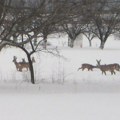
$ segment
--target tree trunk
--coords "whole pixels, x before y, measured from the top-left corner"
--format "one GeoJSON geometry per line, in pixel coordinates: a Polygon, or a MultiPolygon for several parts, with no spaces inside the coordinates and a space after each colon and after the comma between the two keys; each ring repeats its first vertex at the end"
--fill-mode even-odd
{"type": "Polygon", "coordinates": [[[37,46],[37,36],[35,36],[34,41],[34,46],[37,46]]]}
{"type": "Polygon", "coordinates": [[[44,47],[43,45],[44,49],[47,49],[47,39],[44,39],[44,47]]]}
{"type": "Polygon", "coordinates": [[[89,47],[93,46],[92,45],[92,43],[90,39],[89,41],[89,47]]]}
{"type": "Polygon", "coordinates": [[[47,37],[48,36],[44,35],[43,40],[43,48],[46,49],[47,49],[47,37]]]}
{"type": "Polygon", "coordinates": [[[68,46],[72,48],[74,47],[74,40],[70,38],[68,38],[68,46]]]}
{"type": "Polygon", "coordinates": [[[27,56],[29,63],[29,67],[31,78],[31,83],[35,84],[34,71],[33,64],[31,58],[31,57],[28,53],[27,56]]]}
{"type": "Polygon", "coordinates": [[[100,48],[100,49],[104,49],[105,42],[103,41],[101,41],[100,48]]]}

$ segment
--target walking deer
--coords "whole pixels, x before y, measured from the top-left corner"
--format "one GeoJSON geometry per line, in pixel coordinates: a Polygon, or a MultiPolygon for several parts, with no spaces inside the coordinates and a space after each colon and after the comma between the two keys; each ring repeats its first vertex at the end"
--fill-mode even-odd
{"type": "Polygon", "coordinates": [[[86,69],[89,71],[89,70],[93,71],[94,67],[95,68],[97,67],[87,63],[84,63],[84,65],[83,63],[79,69],[78,67],[78,70],[82,69],[82,72],[85,68],[86,69]]]}
{"type": "Polygon", "coordinates": [[[105,65],[107,64],[103,65],[100,64],[101,60],[96,60],[97,62],[97,67],[103,72],[101,73],[106,75],[106,71],[112,72],[111,73],[111,75],[116,74],[115,71],[115,70],[119,71],[120,67],[119,69],[119,64],[115,63],[116,64],[111,64],[105,65]]]}
{"type": "MultiPolygon", "coordinates": [[[[17,62],[17,57],[15,55],[13,58],[13,63],[14,61],[17,71],[23,72],[22,71],[25,67],[28,72],[29,68],[30,67],[28,61],[27,63],[23,57],[22,62],[17,62]]],[[[34,57],[32,57],[32,61],[34,64],[35,61],[34,57]]]]}

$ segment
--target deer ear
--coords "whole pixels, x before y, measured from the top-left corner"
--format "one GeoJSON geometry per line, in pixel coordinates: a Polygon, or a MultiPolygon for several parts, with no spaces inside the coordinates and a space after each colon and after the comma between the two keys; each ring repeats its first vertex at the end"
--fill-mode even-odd
{"type": "Polygon", "coordinates": [[[100,61],[96,59],[97,62],[100,61]]]}
{"type": "Polygon", "coordinates": [[[101,62],[101,59],[99,60],[96,59],[97,62],[101,62]]]}

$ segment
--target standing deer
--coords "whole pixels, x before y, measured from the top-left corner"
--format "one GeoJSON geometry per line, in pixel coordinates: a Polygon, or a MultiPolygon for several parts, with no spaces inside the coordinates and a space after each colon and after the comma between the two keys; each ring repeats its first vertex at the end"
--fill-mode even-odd
{"type": "Polygon", "coordinates": [[[82,72],[85,68],[86,69],[89,71],[89,70],[93,71],[94,67],[95,68],[97,67],[87,63],[84,63],[84,65],[83,63],[79,69],[78,67],[78,70],[82,69],[82,72]]]}
{"type": "Polygon", "coordinates": [[[100,64],[101,60],[96,60],[97,62],[97,67],[103,72],[101,73],[106,75],[106,71],[112,72],[111,73],[111,75],[116,74],[114,70],[117,70],[115,69],[119,70],[118,69],[116,66],[116,64],[111,64],[105,65],[107,64],[103,65],[100,64]]]}
{"type": "MultiPolygon", "coordinates": [[[[22,62],[17,62],[17,57],[15,55],[13,58],[13,62],[15,63],[16,67],[17,70],[22,72],[22,69],[25,68],[26,68],[28,72],[29,69],[29,63],[25,61],[24,57],[22,60],[22,62]]],[[[32,61],[34,64],[35,61],[34,57],[32,57],[32,61]]]]}
{"type": "Polygon", "coordinates": [[[15,55],[13,58],[13,61],[16,67],[17,71],[21,71],[21,64],[17,62],[17,57],[15,55]]]}
{"type": "MultiPolygon", "coordinates": [[[[29,62],[26,62],[24,58],[23,57],[22,62],[18,62],[21,64],[20,71],[22,71],[22,69],[26,68],[28,72],[30,65],[29,67],[29,62]]],[[[33,56],[32,59],[32,63],[35,63],[35,60],[33,56]]]]}

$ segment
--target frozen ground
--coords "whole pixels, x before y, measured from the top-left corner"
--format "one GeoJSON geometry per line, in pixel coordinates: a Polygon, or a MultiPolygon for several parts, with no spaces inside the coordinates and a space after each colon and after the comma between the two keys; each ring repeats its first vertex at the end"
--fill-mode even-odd
{"type": "Polygon", "coordinates": [[[17,72],[14,64],[12,61],[15,54],[18,58],[18,62],[24,57],[26,58],[24,53],[20,50],[15,48],[10,48],[4,49],[0,54],[0,115],[0,120],[97,120],[116,120],[120,119],[120,72],[116,72],[116,75],[111,75],[108,71],[106,76],[101,74],[101,71],[95,68],[93,72],[83,71],[77,71],[78,67],[80,67],[82,63],[88,63],[96,65],[96,59],[102,59],[101,64],[106,64],[115,62],[120,64],[120,41],[114,41],[112,36],[107,43],[104,50],[100,50],[97,48],[99,44],[95,39],[93,43],[93,48],[88,48],[88,43],[85,39],[83,49],[77,48],[72,49],[66,47],[66,43],[63,38],[57,38],[58,39],[57,43],[54,41],[56,38],[51,38],[54,42],[53,41],[54,46],[59,43],[60,54],[66,57],[64,58],[66,59],[55,57],[49,54],[39,53],[35,54],[36,62],[34,65],[35,70],[36,84],[34,85],[31,84],[29,78],[29,72],[25,72],[21,73],[17,72]]]}

